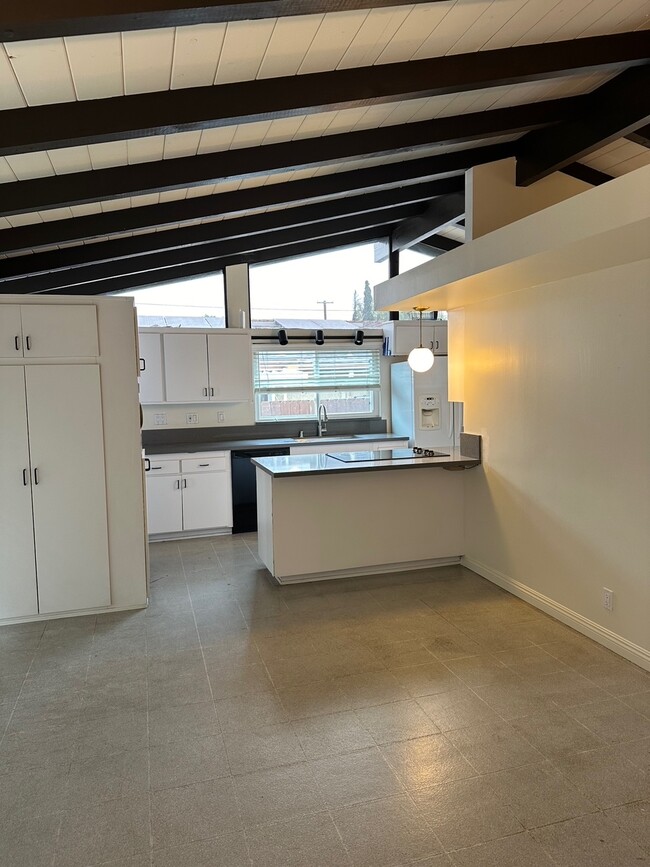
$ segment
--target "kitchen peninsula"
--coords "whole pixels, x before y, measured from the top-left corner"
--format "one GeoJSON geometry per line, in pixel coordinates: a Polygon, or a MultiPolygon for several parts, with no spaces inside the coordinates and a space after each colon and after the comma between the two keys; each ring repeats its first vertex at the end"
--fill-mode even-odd
{"type": "Polygon", "coordinates": [[[365,453],[366,460],[348,460],[333,449],[331,454],[314,454],[261,458],[253,461],[257,468],[258,546],[260,559],[279,584],[421,568],[458,562],[463,552],[463,473],[455,471],[476,467],[480,462],[477,452],[446,447],[444,455],[431,457],[406,456],[399,450],[399,457],[387,458],[385,453],[365,453]]]}

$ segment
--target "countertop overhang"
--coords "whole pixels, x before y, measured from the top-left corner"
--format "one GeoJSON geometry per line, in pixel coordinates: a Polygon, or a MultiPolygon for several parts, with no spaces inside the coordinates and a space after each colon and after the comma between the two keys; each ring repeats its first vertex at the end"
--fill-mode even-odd
{"type": "MultiPolygon", "coordinates": [[[[472,468],[480,465],[480,460],[462,454],[458,447],[446,449],[448,455],[436,457],[417,457],[404,459],[369,461],[356,461],[352,463],[344,463],[326,454],[312,454],[253,458],[251,462],[264,472],[275,478],[283,478],[304,475],[327,475],[341,473],[375,472],[406,469],[410,470],[439,468],[451,470],[460,470],[472,468]]],[[[338,450],[333,448],[333,452],[338,450]]]]}

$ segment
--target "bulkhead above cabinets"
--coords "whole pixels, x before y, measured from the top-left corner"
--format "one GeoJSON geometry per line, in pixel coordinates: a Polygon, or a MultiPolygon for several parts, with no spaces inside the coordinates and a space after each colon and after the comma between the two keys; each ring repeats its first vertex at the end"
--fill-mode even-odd
{"type": "Polygon", "coordinates": [[[229,402],[252,402],[252,354],[250,331],[237,329],[223,329],[208,332],[189,329],[140,329],[139,334],[140,358],[140,399],[142,404],[229,402]]]}
{"type": "MultiPolygon", "coordinates": [[[[411,350],[419,346],[420,342],[419,322],[415,320],[403,320],[386,323],[383,328],[384,337],[383,354],[389,356],[408,356],[411,350]]],[[[426,320],[422,320],[422,345],[432,350],[435,355],[448,355],[447,328],[447,320],[426,320]]]]}

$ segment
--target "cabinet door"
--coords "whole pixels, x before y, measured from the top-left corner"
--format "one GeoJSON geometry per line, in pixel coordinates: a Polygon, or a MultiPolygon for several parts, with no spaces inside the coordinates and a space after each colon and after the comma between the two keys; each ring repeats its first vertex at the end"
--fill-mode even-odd
{"type": "Polygon", "coordinates": [[[166,402],[185,402],[194,403],[209,401],[209,390],[206,334],[163,334],[163,340],[165,381],[166,382],[166,402]]]}
{"type": "Polygon", "coordinates": [[[24,344],[24,357],[29,358],[82,357],[93,357],[99,354],[98,343],[96,309],[95,305],[33,305],[21,305],[22,328],[24,344]]]}
{"type": "MultiPolygon", "coordinates": [[[[401,322],[395,323],[394,330],[394,338],[392,348],[392,354],[401,356],[409,354],[412,349],[416,348],[419,344],[419,324],[416,322],[401,322]]],[[[433,324],[429,321],[428,323],[423,321],[422,328],[422,346],[433,349],[435,336],[433,324]]]]}
{"type": "Polygon", "coordinates": [[[110,605],[110,583],[103,433],[99,365],[36,365],[25,368],[31,465],[39,613],[61,612],[110,605]]]}
{"type": "Polygon", "coordinates": [[[0,473],[0,573],[0,619],[32,615],[38,612],[36,585],[32,507],[24,370],[23,366],[0,366],[0,473]]]}
{"type": "Polygon", "coordinates": [[[23,355],[23,348],[21,322],[20,305],[0,304],[0,358],[21,358],[23,355]]]}
{"type": "Polygon", "coordinates": [[[439,355],[448,355],[447,326],[437,325],[435,328],[435,333],[434,354],[439,355]]]}
{"type": "Polygon", "coordinates": [[[211,473],[210,472],[184,475],[182,480],[183,490],[183,530],[190,530],[227,527],[232,527],[232,501],[229,474],[224,472],[211,473]]]}
{"type": "Polygon", "coordinates": [[[147,474],[147,504],[148,532],[151,534],[180,532],[183,528],[182,513],[181,476],[151,476],[147,474]]]}
{"type": "Polygon", "coordinates": [[[146,333],[140,332],[138,336],[140,363],[140,403],[145,404],[158,404],[164,401],[162,358],[162,339],[159,333],[146,333]]]}
{"type": "Polygon", "coordinates": [[[248,334],[232,334],[221,333],[207,336],[208,350],[210,390],[211,399],[215,401],[252,401],[252,358],[251,339],[248,334]]]}

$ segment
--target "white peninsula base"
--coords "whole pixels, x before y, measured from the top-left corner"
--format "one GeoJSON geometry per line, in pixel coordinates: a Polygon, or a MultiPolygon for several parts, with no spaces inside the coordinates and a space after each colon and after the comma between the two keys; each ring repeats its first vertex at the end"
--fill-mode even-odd
{"type": "Polygon", "coordinates": [[[428,467],[397,469],[387,472],[351,472],[315,475],[274,476],[257,467],[258,545],[260,559],[278,583],[285,584],[391,571],[401,571],[459,562],[463,549],[463,473],[428,467]]]}

